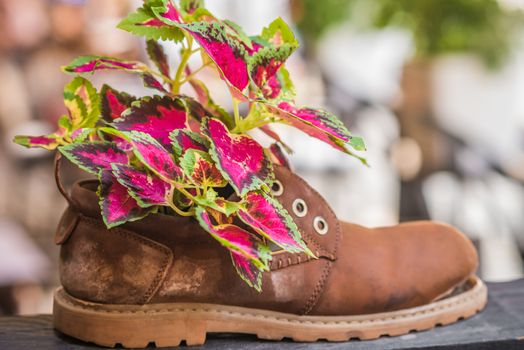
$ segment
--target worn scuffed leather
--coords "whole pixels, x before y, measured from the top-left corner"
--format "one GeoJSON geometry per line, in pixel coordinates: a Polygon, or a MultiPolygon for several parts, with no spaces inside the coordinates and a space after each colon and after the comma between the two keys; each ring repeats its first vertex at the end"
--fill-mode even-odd
{"type": "Polygon", "coordinates": [[[264,273],[261,294],[247,286],[237,275],[232,265],[227,250],[202,229],[194,219],[155,214],[111,230],[106,229],[100,217],[94,182],[82,182],[75,185],[71,193],[72,205],[65,213],[57,233],[61,247],[60,271],[62,284],[67,292],[77,298],[101,303],[124,304],[191,302],[222,304],[264,309],[297,314],[326,315],[351,315],[391,311],[426,304],[450,291],[473,274],[477,266],[477,254],[471,242],[461,233],[447,225],[430,222],[415,222],[391,227],[370,229],[357,225],[339,221],[325,200],[301,178],[284,167],[276,167],[276,177],[283,185],[283,193],[277,198],[294,217],[308,246],[319,258],[314,260],[304,254],[276,253],[271,264],[271,271],[264,273]],[[292,210],[292,203],[297,198],[304,199],[308,208],[307,216],[297,217],[292,210]],[[324,218],[328,225],[328,234],[320,235],[313,229],[313,220],[317,216],[324,218]]]}

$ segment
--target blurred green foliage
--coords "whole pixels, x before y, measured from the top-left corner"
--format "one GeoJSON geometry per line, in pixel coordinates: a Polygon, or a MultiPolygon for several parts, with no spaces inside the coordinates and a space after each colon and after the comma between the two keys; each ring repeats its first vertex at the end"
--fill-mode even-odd
{"type": "Polygon", "coordinates": [[[297,13],[297,26],[300,32],[308,42],[315,42],[330,28],[336,24],[348,20],[350,16],[350,6],[355,0],[299,0],[295,1],[291,1],[297,13]]]}
{"type": "Polygon", "coordinates": [[[412,33],[418,56],[431,57],[439,54],[453,52],[470,52],[478,55],[490,66],[499,65],[507,55],[513,38],[514,28],[522,18],[514,13],[502,8],[497,0],[375,0],[373,19],[373,24],[379,27],[383,27],[392,25],[402,27],[408,30],[412,33]]]}
{"type": "Polygon", "coordinates": [[[500,65],[508,55],[511,45],[516,38],[516,30],[523,24],[523,13],[502,8],[498,0],[334,0],[301,0],[302,8],[302,15],[297,25],[307,40],[317,40],[332,26],[343,21],[350,21],[360,26],[379,28],[394,26],[408,30],[413,36],[417,56],[427,58],[446,53],[467,52],[478,55],[491,67],[500,65]]]}

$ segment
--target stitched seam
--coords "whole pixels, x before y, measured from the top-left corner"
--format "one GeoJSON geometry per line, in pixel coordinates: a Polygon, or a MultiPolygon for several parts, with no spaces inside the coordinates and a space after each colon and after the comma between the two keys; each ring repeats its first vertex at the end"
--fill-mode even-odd
{"type": "MultiPolygon", "coordinates": [[[[362,324],[386,322],[418,316],[448,309],[467,303],[475,299],[485,291],[483,289],[479,289],[472,294],[453,302],[449,302],[419,311],[399,315],[377,318],[369,320],[334,321],[299,320],[292,318],[263,315],[250,312],[231,311],[218,309],[212,307],[204,308],[163,308],[143,310],[108,310],[100,308],[96,306],[88,306],[68,297],[60,299],[65,303],[85,310],[111,314],[152,314],[170,312],[198,312],[215,313],[236,316],[248,316],[260,319],[265,319],[296,324],[307,324],[330,325],[336,324],[341,325],[362,324]]],[[[320,316],[312,316],[315,317],[322,317],[320,316]]]]}
{"type": "Polygon", "coordinates": [[[301,314],[305,314],[309,313],[316,304],[320,296],[324,289],[325,283],[330,271],[331,271],[332,262],[328,261],[326,266],[323,270],[320,280],[318,281],[312,294],[308,299],[305,305],[301,314]]]}
{"type": "Polygon", "coordinates": [[[293,255],[289,258],[297,257],[296,261],[292,261],[286,265],[283,264],[283,261],[287,261],[282,259],[281,258],[272,260],[270,268],[270,271],[274,271],[286,268],[290,266],[292,266],[307,263],[312,261],[312,258],[304,253],[297,253],[293,255]]]}
{"type": "MultiPolygon", "coordinates": [[[[138,304],[146,304],[153,296],[160,286],[167,272],[167,267],[171,264],[173,257],[170,249],[161,244],[145,238],[125,229],[119,228],[113,228],[109,231],[120,235],[124,238],[127,238],[155,249],[165,256],[161,265],[160,269],[155,276],[152,282],[143,296],[139,299],[138,304]]],[[[108,229],[106,227],[93,218],[80,214],[81,219],[84,219],[86,223],[87,223],[98,228],[108,229]]]]}

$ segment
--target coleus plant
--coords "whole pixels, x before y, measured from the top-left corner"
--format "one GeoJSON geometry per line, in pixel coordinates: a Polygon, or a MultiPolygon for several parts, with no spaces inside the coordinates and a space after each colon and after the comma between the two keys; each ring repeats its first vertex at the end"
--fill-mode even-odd
{"type": "Polygon", "coordinates": [[[14,141],[25,146],[57,150],[82,169],[98,177],[100,183],[98,190],[102,218],[108,228],[141,219],[152,213],[158,213],[194,217],[204,230],[230,251],[232,262],[238,273],[250,286],[260,291],[262,272],[266,270],[271,259],[269,241],[289,252],[304,252],[312,256],[291,216],[271,194],[270,189],[274,179],[273,164],[288,165],[283,150],[290,150],[268,124],[283,123],[293,126],[341,151],[366,161],[352,151],[364,150],[363,140],[351,134],[337,117],[323,109],[295,106],[294,89],[284,62],[298,48],[298,42],[288,26],[280,17],[268,25],[260,35],[249,36],[234,22],[219,19],[203,7],[202,0],[180,0],[178,4],[165,0],[145,0],[143,6],[120,22],[119,28],[146,38],[151,67],[141,62],[98,56],[85,56],[77,58],[62,70],[76,76],[64,89],[64,101],[68,113],[59,119],[57,132],[43,136],[17,136],[14,141]],[[85,77],[101,70],[116,70],[139,75],[146,87],[156,90],[156,95],[138,98],[104,85],[98,90],[85,77]],[[203,82],[196,77],[205,66],[215,69],[226,84],[232,96],[233,114],[215,104],[203,82]],[[180,46],[180,63],[174,68],[158,40],[171,41],[180,46]],[[263,147],[247,133],[257,127],[276,141],[269,148],[263,147]],[[194,69],[188,65],[189,58],[196,53],[201,56],[202,66],[194,69]],[[180,87],[188,83],[195,92],[193,97],[180,94],[180,87]],[[246,115],[240,115],[239,105],[245,103],[249,107],[246,115]]]}

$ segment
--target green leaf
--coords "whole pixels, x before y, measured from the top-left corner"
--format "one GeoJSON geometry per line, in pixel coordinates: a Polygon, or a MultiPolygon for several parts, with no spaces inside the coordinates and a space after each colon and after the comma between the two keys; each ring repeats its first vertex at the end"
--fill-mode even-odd
{"type": "Polygon", "coordinates": [[[202,207],[207,207],[215,210],[227,216],[230,216],[235,213],[240,209],[240,203],[229,201],[223,198],[218,196],[217,192],[212,189],[213,188],[208,188],[206,194],[201,196],[195,196],[195,200],[196,204],[202,207]]]}
{"type": "Polygon", "coordinates": [[[274,45],[279,46],[283,43],[287,43],[296,47],[300,46],[292,30],[282,18],[280,16],[268,25],[270,26],[264,28],[260,37],[274,45]]]}
{"type": "Polygon", "coordinates": [[[184,12],[188,13],[192,13],[196,10],[205,6],[204,4],[204,0],[180,0],[180,7],[184,12]]]}
{"type": "Polygon", "coordinates": [[[228,30],[227,29],[228,34],[232,35],[245,44],[248,48],[252,49],[253,47],[251,39],[243,30],[239,25],[232,21],[226,19],[221,21],[226,25],[228,30]]]}
{"type": "Polygon", "coordinates": [[[352,148],[358,151],[365,151],[366,149],[366,147],[364,141],[362,137],[355,136],[351,136],[351,137],[348,143],[350,144],[352,148]]]}

